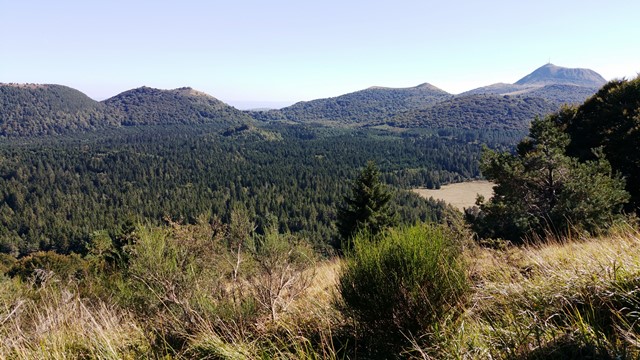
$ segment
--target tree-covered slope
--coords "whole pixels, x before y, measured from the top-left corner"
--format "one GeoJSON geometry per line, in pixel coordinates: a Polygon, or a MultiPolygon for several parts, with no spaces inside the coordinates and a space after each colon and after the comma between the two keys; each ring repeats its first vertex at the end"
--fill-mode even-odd
{"type": "Polygon", "coordinates": [[[142,87],[127,91],[108,99],[103,102],[106,106],[115,110],[122,118],[122,125],[155,125],[178,124],[210,124],[217,123],[223,125],[228,125],[251,121],[250,117],[244,113],[211,96],[187,87],[171,90],[163,90],[146,87],[142,87]]]}
{"type": "Polygon", "coordinates": [[[188,88],[183,88],[172,90],[162,90],[145,87],[127,91],[102,102],[97,102],[78,90],[61,85],[19,84],[0,84],[0,137],[29,137],[45,135],[56,135],[81,131],[88,131],[114,127],[139,125],[198,124],[216,124],[225,127],[253,122],[250,116],[204,93],[188,88]]]}
{"type": "Polygon", "coordinates": [[[404,127],[455,128],[466,129],[491,129],[526,130],[530,122],[534,118],[557,110],[558,106],[544,99],[522,96],[472,95],[470,96],[457,97],[447,101],[441,102],[427,109],[414,111],[407,111],[391,118],[386,123],[393,126],[404,127]]]}
{"type": "Polygon", "coordinates": [[[11,84],[0,84],[0,136],[8,137],[15,136],[33,136],[59,134],[74,131],[92,130],[107,126],[116,126],[120,124],[119,118],[105,105],[91,99],[80,91],[65,86],[57,85],[11,84]]]}
{"type": "Polygon", "coordinates": [[[598,91],[598,87],[589,87],[566,84],[551,84],[529,90],[526,94],[526,96],[543,98],[560,106],[565,104],[570,105],[577,105],[582,103],[598,91]]]}
{"type": "Polygon", "coordinates": [[[462,97],[472,95],[493,95],[524,96],[535,98],[540,98],[559,105],[570,104],[579,104],[583,102],[598,91],[598,87],[589,87],[566,84],[551,84],[542,86],[536,85],[523,85],[499,83],[471,90],[457,96],[462,97]]]}
{"type": "Polygon", "coordinates": [[[286,120],[298,122],[319,121],[329,121],[347,123],[366,123],[382,120],[402,111],[426,108],[438,102],[451,98],[450,94],[432,85],[426,83],[415,87],[407,88],[396,88],[374,87],[335,97],[304,102],[300,102],[280,110],[273,110],[265,112],[254,112],[253,116],[260,120],[286,120]]]}

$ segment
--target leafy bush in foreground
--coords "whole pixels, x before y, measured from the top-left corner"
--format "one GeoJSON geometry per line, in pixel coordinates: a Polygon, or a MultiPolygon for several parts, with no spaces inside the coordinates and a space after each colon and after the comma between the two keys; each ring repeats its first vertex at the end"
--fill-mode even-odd
{"type": "Polygon", "coordinates": [[[355,237],[353,250],[347,254],[344,267],[338,283],[338,288],[342,298],[341,305],[346,314],[353,317],[367,336],[372,339],[380,350],[392,350],[404,344],[408,338],[424,335],[443,318],[453,314],[469,289],[466,269],[461,259],[461,247],[447,231],[441,227],[425,225],[391,230],[378,236],[360,234],[355,237]]]}

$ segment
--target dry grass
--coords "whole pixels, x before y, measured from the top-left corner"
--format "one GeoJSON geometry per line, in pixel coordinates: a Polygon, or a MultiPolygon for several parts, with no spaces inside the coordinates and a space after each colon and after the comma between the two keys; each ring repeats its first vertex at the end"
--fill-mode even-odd
{"type": "Polygon", "coordinates": [[[311,284],[276,321],[267,320],[258,325],[250,336],[237,336],[231,340],[227,334],[221,334],[219,330],[209,324],[203,323],[191,340],[188,348],[183,357],[190,358],[253,359],[257,358],[290,359],[334,359],[341,358],[338,354],[341,350],[341,346],[334,342],[334,329],[338,329],[344,321],[339,313],[332,305],[335,293],[335,287],[341,264],[339,259],[319,262],[312,270],[315,275],[311,284]]]}
{"type": "Polygon", "coordinates": [[[493,188],[494,184],[488,181],[471,181],[467,182],[445,185],[444,185],[439,189],[413,189],[414,192],[425,198],[431,198],[444,201],[463,211],[464,209],[475,205],[477,195],[481,195],[488,199],[493,195],[493,188]]]}
{"type": "Polygon", "coordinates": [[[547,241],[547,243],[498,250],[478,248],[471,249],[468,254],[475,286],[474,294],[461,319],[442,328],[441,343],[420,348],[423,354],[436,354],[433,358],[491,358],[498,359],[521,358],[527,359],[596,358],[611,358],[630,359],[639,356],[637,315],[640,310],[639,288],[640,270],[640,233],[629,226],[607,237],[547,241]]]}
{"type": "Polygon", "coordinates": [[[89,301],[79,298],[77,293],[73,288],[61,287],[57,284],[48,284],[36,289],[24,289],[16,280],[2,279],[2,290],[15,295],[13,299],[4,298],[0,310],[0,337],[4,340],[0,346],[0,359],[68,359],[81,358],[104,359],[130,359],[142,357],[150,351],[150,344],[143,331],[131,314],[101,301],[89,301]]]}

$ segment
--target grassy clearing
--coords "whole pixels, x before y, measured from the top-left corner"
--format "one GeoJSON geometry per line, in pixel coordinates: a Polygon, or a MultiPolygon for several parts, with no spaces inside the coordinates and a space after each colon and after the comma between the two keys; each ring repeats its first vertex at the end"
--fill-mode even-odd
{"type": "Polygon", "coordinates": [[[493,189],[494,183],[487,181],[471,181],[467,182],[445,185],[444,185],[439,189],[413,189],[414,192],[425,198],[432,198],[436,200],[442,200],[463,211],[464,209],[475,205],[477,195],[481,195],[488,199],[493,195],[493,189]]]}

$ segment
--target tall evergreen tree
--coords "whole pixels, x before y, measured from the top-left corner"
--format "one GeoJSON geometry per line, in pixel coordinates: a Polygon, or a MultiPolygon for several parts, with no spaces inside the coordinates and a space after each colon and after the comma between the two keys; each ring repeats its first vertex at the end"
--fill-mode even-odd
{"type": "Polygon", "coordinates": [[[380,173],[373,161],[369,161],[361,173],[353,184],[351,196],[344,196],[344,205],[338,209],[338,219],[337,224],[340,236],[337,246],[338,251],[343,251],[350,247],[352,237],[359,231],[366,231],[370,234],[375,234],[394,224],[396,221],[395,217],[389,205],[391,199],[391,195],[387,188],[380,180],[380,173]]]}

